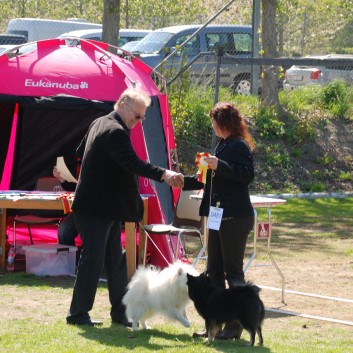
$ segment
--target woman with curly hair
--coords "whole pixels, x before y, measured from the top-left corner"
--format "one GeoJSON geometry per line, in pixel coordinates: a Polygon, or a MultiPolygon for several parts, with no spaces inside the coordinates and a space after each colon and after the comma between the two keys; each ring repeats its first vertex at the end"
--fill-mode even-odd
{"type": "MultiPolygon", "coordinates": [[[[225,287],[227,283],[231,287],[245,282],[243,268],[244,255],[248,236],[254,226],[254,211],[250,199],[248,186],[254,178],[254,169],[252,152],[254,148],[254,143],[245,121],[239,111],[232,103],[220,102],[211,109],[210,116],[215,134],[220,139],[212,155],[203,158],[209,167],[205,185],[197,180],[197,176],[185,177],[184,189],[199,189],[204,188],[204,193],[200,207],[200,215],[209,216],[210,206],[221,208],[223,212],[219,230],[209,229],[208,244],[208,253],[207,272],[209,276],[217,286],[225,287]]],[[[239,338],[242,330],[236,322],[227,326],[215,337],[221,339],[239,338]]],[[[197,336],[207,336],[207,326],[205,331],[193,334],[197,336]]]]}

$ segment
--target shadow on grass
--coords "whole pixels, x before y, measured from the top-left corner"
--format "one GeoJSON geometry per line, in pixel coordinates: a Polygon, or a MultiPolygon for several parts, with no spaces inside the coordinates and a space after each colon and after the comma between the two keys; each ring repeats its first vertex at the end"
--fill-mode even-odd
{"type": "MultiPolygon", "coordinates": [[[[294,316],[288,313],[289,314],[287,314],[283,312],[277,312],[271,311],[266,309],[265,312],[265,319],[275,319],[289,317],[294,316]]],[[[281,310],[286,310],[285,307],[281,310]]]]}
{"type": "MultiPolygon", "coordinates": [[[[14,271],[16,272],[8,272],[0,277],[0,285],[15,285],[19,287],[47,287],[67,289],[73,288],[75,280],[75,276],[38,276],[24,272],[14,271]]],[[[107,288],[107,286],[105,282],[99,282],[99,287],[107,288]]]]}
{"type": "Polygon", "coordinates": [[[203,346],[223,352],[243,352],[243,353],[255,351],[261,353],[271,353],[270,349],[263,346],[258,346],[258,337],[256,337],[256,342],[253,348],[249,346],[249,341],[244,339],[236,340],[216,340],[209,345],[203,338],[194,338],[190,335],[183,333],[171,333],[154,329],[148,330],[142,330],[136,333],[126,328],[121,327],[120,325],[112,324],[112,326],[107,328],[102,328],[82,327],[81,335],[86,339],[93,340],[105,346],[112,346],[127,350],[133,350],[138,347],[150,351],[162,351],[184,349],[190,348],[191,352],[204,350],[203,346]]]}
{"type": "MultiPolygon", "coordinates": [[[[336,228],[319,228],[321,227],[313,228],[312,226],[303,224],[300,228],[294,225],[277,225],[276,231],[272,233],[271,242],[271,253],[277,257],[287,257],[289,252],[297,254],[300,253],[302,254],[311,253],[315,251],[325,254],[331,254],[338,251],[340,242],[351,238],[351,235],[347,236],[348,229],[343,230],[336,228]]],[[[261,253],[267,250],[267,239],[257,239],[257,248],[261,253]]],[[[253,233],[249,237],[247,245],[247,252],[252,253],[254,241],[253,233]]],[[[342,245],[342,251],[344,251],[346,245],[342,245]]]]}

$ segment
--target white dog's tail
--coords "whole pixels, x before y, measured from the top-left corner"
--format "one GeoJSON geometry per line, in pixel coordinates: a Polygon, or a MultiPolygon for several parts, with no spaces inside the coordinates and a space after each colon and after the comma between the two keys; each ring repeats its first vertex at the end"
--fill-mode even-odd
{"type": "Polygon", "coordinates": [[[125,305],[130,304],[138,299],[146,298],[146,294],[148,293],[149,283],[153,283],[153,277],[157,276],[156,272],[148,267],[139,267],[136,271],[127,287],[128,290],[123,299],[123,304],[125,305]]]}

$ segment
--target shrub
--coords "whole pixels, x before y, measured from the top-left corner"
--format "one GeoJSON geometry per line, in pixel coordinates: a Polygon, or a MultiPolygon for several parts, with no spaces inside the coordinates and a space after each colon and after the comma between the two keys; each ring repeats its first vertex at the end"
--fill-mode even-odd
{"type": "Polygon", "coordinates": [[[348,97],[348,86],[345,82],[341,81],[334,81],[323,87],[322,92],[322,100],[324,107],[332,113],[336,117],[344,117],[350,108],[348,97]]]}
{"type": "Polygon", "coordinates": [[[255,123],[259,131],[260,136],[267,137],[282,137],[285,133],[285,124],[279,120],[275,107],[269,107],[261,106],[259,110],[256,112],[255,117],[256,118],[255,123]]]}
{"type": "Polygon", "coordinates": [[[350,172],[341,172],[339,176],[339,179],[343,181],[349,181],[353,180],[353,174],[350,172]]]}

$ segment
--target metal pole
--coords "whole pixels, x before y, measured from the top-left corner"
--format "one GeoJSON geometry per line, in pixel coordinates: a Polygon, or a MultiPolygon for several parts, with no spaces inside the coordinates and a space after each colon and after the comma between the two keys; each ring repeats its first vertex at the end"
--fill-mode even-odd
{"type": "MultiPolygon", "coordinates": [[[[220,76],[220,71],[222,59],[222,57],[224,54],[224,50],[223,46],[221,46],[217,48],[217,61],[216,68],[215,87],[215,91],[214,104],[218,103],[219,96],[220,76]]],[[[216,146],[217,140],[217,138],[214,131],[212,133],[212,142],[211,144],[212,148],[212,152],[216,146]]]]}
{"type": "Polygon", "coordinates": [[[305,35],[307,23],[307,15],[308,14],[304,13],[303,26],[302,34],[301,45],[301,56],[304,56],[305,38],[305,35]]]}
{"type": "MultiPolygon", "coordinates": [[[[252,58],[258,58],[260,49],[259,42],[259,38],[260,16],[260,0],[253,0],[252,24],[252,58]]],[[[259,75],[259,66],[257,65],[251,64],[251,94],[258,95],[259,75]]]]}

